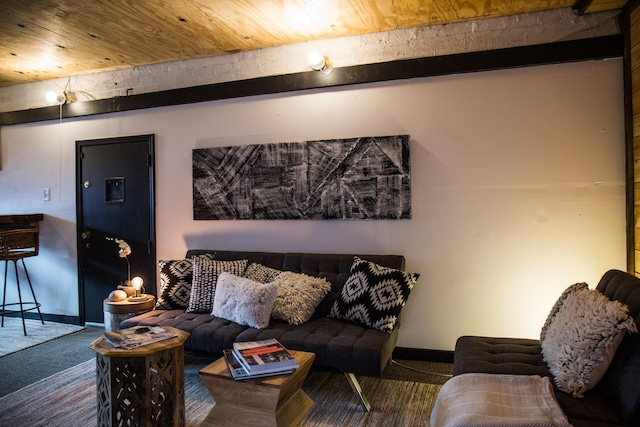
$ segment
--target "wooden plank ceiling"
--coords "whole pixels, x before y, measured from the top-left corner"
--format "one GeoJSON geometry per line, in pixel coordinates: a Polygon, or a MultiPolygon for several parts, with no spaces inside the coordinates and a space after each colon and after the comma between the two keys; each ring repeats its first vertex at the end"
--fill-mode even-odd
{"type": "Polygon", "coordinates": [[[347,36],[421,26],[571,7],[585,13],[623,8],[627,0],[143,0],[0,0],[0,86],[185,59],[214,56],[317,39],[347,36]]]}

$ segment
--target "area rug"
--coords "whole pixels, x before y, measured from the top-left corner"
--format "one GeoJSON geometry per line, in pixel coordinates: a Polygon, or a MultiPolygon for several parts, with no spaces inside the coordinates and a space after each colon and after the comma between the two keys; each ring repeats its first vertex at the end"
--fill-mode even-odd
{"type": "Polygon", "coordinates": [[[20,317],[4,317],[4,327],[0,327],[0,357],[74,332],[84,329],[84,327],[75,325],[57,323],[46,321],[44,326],[40,320],[26,319],[25,321],[27,332],[27,336],[24,335],[22,320],[20,317]]]}
{"type": "MultiPolygon", "coordinates": [[[[396,425],[428,426],[430,414],[441,385],[365,377],[359,378],[363,390],[372,405],[372,410],[368,413],[362,409],[343,375],[329,372],[312,370],[302,388],[314,401],[314,405],[302,423],[304,427],[338,426],[345,427],[383,426],[396,425]]],[[[27,425],[31,427],[46,426],[87,427],[96,425],[97,410],[95,378],[95,363],[92,359],[10,394],[0,399],[0,425],[27,425]]],[[[194,364],[187,355],[185,366],[185,400],[186,426],[198,426],[207,416],[214,402],[198,375],[198,371],[207,364],[199,360],[194,364]]]]}

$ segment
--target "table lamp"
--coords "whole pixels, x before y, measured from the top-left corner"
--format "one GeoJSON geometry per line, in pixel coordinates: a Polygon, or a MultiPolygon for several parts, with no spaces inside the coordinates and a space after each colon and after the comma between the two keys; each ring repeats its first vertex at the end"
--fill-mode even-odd
{"type": "Polygon", "coordinates": [[[141,277],[137,276],[132,279],[132,285],[135,290],[135,297],[138,298],[141,296],[140,291],[143,285],[143,280],[141,277]]]}

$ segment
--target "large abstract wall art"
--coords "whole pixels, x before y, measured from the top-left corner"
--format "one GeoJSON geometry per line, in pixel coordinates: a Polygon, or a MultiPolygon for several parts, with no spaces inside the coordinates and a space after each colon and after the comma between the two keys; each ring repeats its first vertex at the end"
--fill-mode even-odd
{"type": "Polygon", "coordinates": [[[193,149],[193,211],[195,220],[266,219],[309,219],[313,220],[346,219],[411,219],[409,135],[388,136],[224,147],[193,149]]]}

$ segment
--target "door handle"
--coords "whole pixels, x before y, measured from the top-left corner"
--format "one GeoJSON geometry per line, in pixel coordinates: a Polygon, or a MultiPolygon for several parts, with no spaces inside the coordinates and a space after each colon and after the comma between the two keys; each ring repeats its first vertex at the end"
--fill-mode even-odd
{"type": "Polygon", "coordinates": [[[89,231],[85,231],[81,233],[81,236],[83,240],[87,240],[91,238],[91,232],[89,231]]]}

